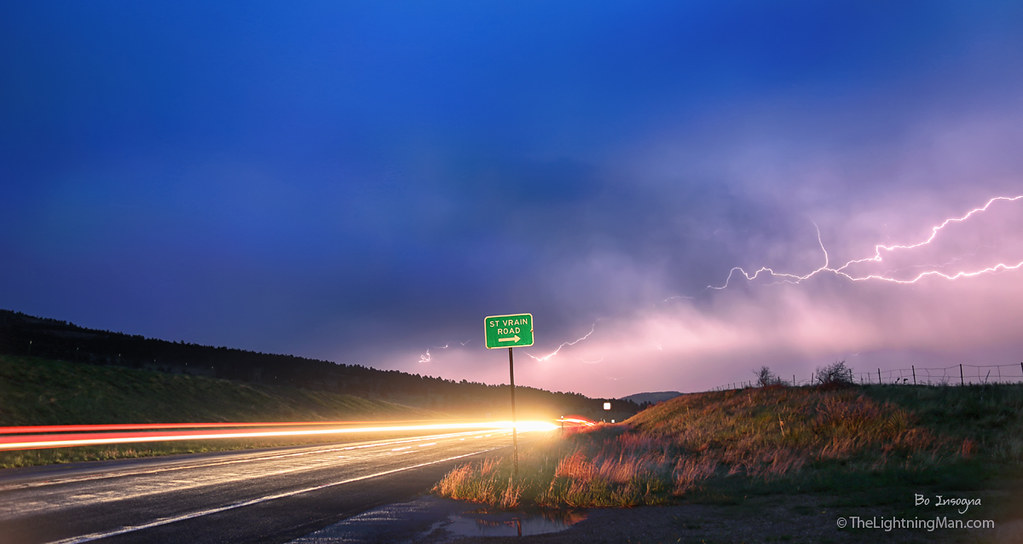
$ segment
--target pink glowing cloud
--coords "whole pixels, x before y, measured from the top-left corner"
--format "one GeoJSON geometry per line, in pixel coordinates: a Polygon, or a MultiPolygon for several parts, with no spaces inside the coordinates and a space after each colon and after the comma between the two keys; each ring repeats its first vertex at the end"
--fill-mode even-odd
{"type": "MultiPolygon", "coordinates": [[[[1023,307],[1005,301],[1023,300],[1020,266],[1023,261],[1023,196],[998,196],[964,211],[923,223],[899,241],[861,244],[860,256],[844,256],[850,249],[828,251],[826,241],[818,234],[818,265],[801,271],[785,267],[765,267],[751,273],[735,267],[723,284],[691,296],[675,295],[623,315],[604,317],[566,341],[548,340],[540,327],[537,346],[520,350],[517,378],[521,384],[610,396],[655,389],[701,390],[749,379],[750,370],[768,363],[781,375],[806,380],[814,368],[838,359],[848,359],[851,365],[886,368],[916,354],[929,354],[928,363],[953,363],[964,358],[976,362],[1015,358],[1023,307]]],[[[473,378],[492,383],[506,381],[505,357],[460,349],[444,353],[447,368],[469,369],[473,378]]]]}

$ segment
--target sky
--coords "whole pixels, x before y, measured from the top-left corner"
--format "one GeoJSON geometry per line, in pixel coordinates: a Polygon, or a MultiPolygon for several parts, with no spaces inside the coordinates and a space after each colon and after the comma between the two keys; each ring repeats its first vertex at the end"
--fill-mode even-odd
{"type": "Polygon", "coordinates": [[[0,308],[155,338],[302,356],[460,380],[508,383],[506,352],[484,349],[483,320],[488,315],[533,313],[535,345],[515,350],[516,384],[604,397],[659,390],[700,391],[751,379],[760,366],[806,381],[815,369],[842,359],[856,371],[1023,361],[1023,198],[1023,64],[1023,5],[1016,2],[676,2],[219,2],[43,1],[0,7],[0,308]]]}

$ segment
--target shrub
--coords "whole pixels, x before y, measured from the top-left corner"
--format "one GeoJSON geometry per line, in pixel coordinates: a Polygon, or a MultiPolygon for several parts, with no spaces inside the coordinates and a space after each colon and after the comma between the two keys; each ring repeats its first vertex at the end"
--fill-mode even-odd
{"type": "Polygon", "coordinates": [[[848,368],[844,361],[838,361],[830,365],[817,369],[815,377],[815,382],[821,386],[834,387],[841,387],[854,385],[854,381],[852,369],[848,368]]]}
{"type": "Polygon", "coordinates": [[[757,377],[757,385],[760,387],[764,387],[781,386],[785,384],[781,378],[774,374],[768,366],[763,366],[758,370],[754,371],[754,373],[757,377]]]}

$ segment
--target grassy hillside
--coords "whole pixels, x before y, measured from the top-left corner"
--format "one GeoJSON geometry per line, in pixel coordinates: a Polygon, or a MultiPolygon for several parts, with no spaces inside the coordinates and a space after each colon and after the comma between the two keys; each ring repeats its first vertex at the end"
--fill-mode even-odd
{"type": "MultiPolygon", "coordinates": [[[[369,400],[350,395],[283,387],[240,383],[227,380],[127,368],[77,364],[37,358],[0,355],[0,426],[63,424],[307,421],[386,419],[419,419],[439,416],[436,412],[377,400],[369,400]]],[[[0,453],[0,467],[6,467],[69,461],[231,449],[297,443],[302,440],[264,441],[207,441],[191,443],[152,443],[141,446],[91,447],[0,453]]]]}
{"type": "Polygon", "coordinates": [[[535,504],[543,506],[626,506],[691,501],[736,501],[755,493],[856,493],[895,488],[894,496],[907,496],[929,486],[946,491],[974,488],[1001,476],[1018,476],[1023,462],[1023,385],[993,385],[959,387],[870,386],[835,389],[776,387],[684,395],[645,410],[621,425],[606,426],[554,440],[522,455],[519,482],[510,483],[510,462],[469,464],[451,472],[435,489],[444,496],[506,505],[535,504]]]}
{"type": "Polygon", "coordinates": [[[0,355],[0,425],[179,422],[340,420],[354,418],[375,418],[426,417],[435,413],[388,402],[364,399],[350,395],[300,389],[240,383],[227,380],[125,368],[77,364],[43,359],[0,355]]]}
{"type": "MultiPolygon", "coordinates": [[[[251,384],[263,391],[279,391],[284,386],[391,402],[454,414],[508,418],[509,400],[507,386],[450,380],[390,370],[386,371],[360,366],[279,354],[271,354],[169,341],[81,327],[64,321],[30,316],[0,309],[0,354],[67,361],[76,364],[158,371],[163,373],[224,379],[251,384]]],[[[563,414],[580,414],[595,418],[605,417],[600,400],[573,393],[558,393],[519,385],[517,393],[519,416],[556,418],[563,414]]],[[[615,402],[614,418],[623,419],[638,412],[640,407],[630,401],[615,402]]],[[[492,354],[495,364],[501,364],[500,354],[492,354]]]]}

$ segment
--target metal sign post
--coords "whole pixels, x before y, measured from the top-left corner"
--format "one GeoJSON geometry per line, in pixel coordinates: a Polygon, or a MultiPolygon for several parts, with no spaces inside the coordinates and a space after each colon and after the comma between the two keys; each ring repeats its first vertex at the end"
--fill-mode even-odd
{"type": "Polygon", "coordinates": [[[533,345],[533,320],[532,315],[527,313],[492,316],[485,317],[485,344],[487,349],[508,348],[511,404],[512,412],[513,468],[513,479],[517,480],[518,460],[515,397],[514,367],[513,358],[513,347],[525,347],[533,345]]]}
{"type": "Polygon", "coordinates": [[[518,464],[517,434],[516,423],[515,392],[513,357],[513,348],[508,347],[510,383],[512,419],[513,457],[513,480],[517,480],[518,464]]]}

